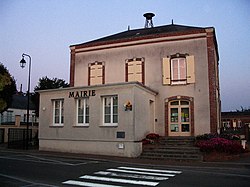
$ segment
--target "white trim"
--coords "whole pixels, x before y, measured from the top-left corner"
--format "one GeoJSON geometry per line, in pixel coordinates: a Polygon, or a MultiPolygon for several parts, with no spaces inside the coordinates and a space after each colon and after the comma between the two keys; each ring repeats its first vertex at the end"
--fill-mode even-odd
{"type": "MultiPolygon", "coordinates": [[[[190,34],[178,36],[169,36],[158,38],[140,40],[136,40],[129,42],[130,41],[126,42],[110,44],[99,45],[86,47],[85,46],[80,48],[75,49],[75,53],[82,52],[90,51],[95,50],[102,50],[108,48],[114,48],[121,47],[129,45],[139,45],[152,44],[158,42],[168,42],[174,40],[186,40],[196,38],[201,38],[201,37],[205,39],[207,35],[207,33],[200,33],[196,34],[190,34]]],[[[70,47],[75,47],[79,45],[74,45],[70,47]]],[[[84,43],[82,44],[83,46],[84,44],[84,43]]]]}

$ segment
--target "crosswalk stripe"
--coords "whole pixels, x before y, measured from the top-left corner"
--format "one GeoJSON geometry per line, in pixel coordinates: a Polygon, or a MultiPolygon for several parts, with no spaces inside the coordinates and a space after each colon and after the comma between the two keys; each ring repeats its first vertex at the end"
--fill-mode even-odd
{"type": "Polygon", "coordinates": [[[182,171],[164,170],[146,168],[124,167],[116,167],[118,168],[113,168],[107,169],[104,171],[98,171],[93,173],[93,175],[84,175],[80,177],[81,181],[79,180],[68,180],[61,183],[67,185],[67,184],[72,185],[90,187],[123,187],[118,185],[120,184],[130,184],[142,186],[157,186],[161,181],[170,179],[169,178],[169,177],[173,177],[177,175],[182,173],[182,171]],[[101,181],[110,183],[114,183],[114,185],[112,184],[100,184],[103,183],[99,181],[101,181]],[[116,186],[115,184],[116,182],[117,184],[116,186]]]}
{"type": "Polygon", "coordinates": [[[121,187],[123,186],[112,185],[108,185],[95,183],[85,182],[79,181],[69,180],[62,183],[64,184],[75,185],[79,186],[90,187],[121,187]]]}
{"type": "Polygon", "coordinates": [[[148,172],[134,171],[127,170],[117,169],[108,169],[106,170],[111,171],[117,172],[128,173],[141,174],[155,176],[169,177],[173,177],[176,175],[172,174],[157,173],[148,172]]]}
{"type": "Polygon", "coordinates": [[[110,172],[102,171],[98,171],[100,172],[96,172],[93,174],[98,175],[112,176],[117,177],[122,177],[126,178],[124,177],[131,178],[143,179],[154,180],[160,181],[162,180],[166,180],[170,178],[166,177],[161,177],[153,176],[145,175],[129,174],[125,174],[110,172]]]}
{"type": "Polygon", "coordinates": [[[126,167],[117,167],[120,169],[125,169],[132,170],[143,171],[156,172],[167,173],[171,173],[178,174],[183,173],[181,171],[177,171],[167,170],[160,170],[152,169],[140,168],[126,167]]]}
{"type": "Polygon", "coordinates": [[[159,184],[159,182],[153,182],[138,180],[132,180],[117,178],[100,177],[87,175],[82,176],[79,178],[83,179],[96,180],[110,182],[116,182],[120,183],[133,184],[140,185],[151,186],[155,186],[159,184]]]}

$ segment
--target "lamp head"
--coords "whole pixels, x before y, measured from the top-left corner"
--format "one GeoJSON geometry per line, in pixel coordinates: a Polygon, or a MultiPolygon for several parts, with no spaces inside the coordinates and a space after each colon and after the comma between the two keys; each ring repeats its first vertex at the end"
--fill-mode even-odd
{"type": "Polygon", "coordinates": [[[23,56],[22,59],[20,62],[21,69],[22,68],[24,68],[26,64],[26,62],[23,56]]]}

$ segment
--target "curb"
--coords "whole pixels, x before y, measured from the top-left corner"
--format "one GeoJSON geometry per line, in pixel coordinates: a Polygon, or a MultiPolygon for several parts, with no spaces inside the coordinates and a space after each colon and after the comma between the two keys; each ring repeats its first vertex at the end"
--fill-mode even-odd
{"type": "Polygon", "coordinates": [[[5,152],[21,154],[25,154],[45,156],[54,157],[77,159],[91,160],[98,161],[106,162],[121,163],[132,164],[158,166],[179,167],[208,167],[212,168],[212,167],[239,168],[245,167],[250,168],[250,154],[249,154],[245,156],[241,156],[240,159],[243,158],[241,159],[247,158],[246,161],[235,161],[235,160],[220,162],[183,162],[179,161],[163,160],[159,160],[143,159],[137,158],[117,157],[113,156],[97,155],[82,154],[72,153],[65,153],[48,151],[30,150],[24,150],[8,149],[0,147],[1,152],[3,151],[5,152]]]}

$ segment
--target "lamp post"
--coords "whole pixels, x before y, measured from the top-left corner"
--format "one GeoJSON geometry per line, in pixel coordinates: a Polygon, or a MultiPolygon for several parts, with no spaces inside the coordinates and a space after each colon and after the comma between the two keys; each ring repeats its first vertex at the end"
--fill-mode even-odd
{"type": "Polygon", "coordinates": [[[27,103],[27,121],[26,119],[27,125],[26,141],[25,149],[28,149],[29,133],[29,111],[30,99],[29,101],[30,95],[30,80],[31,64],[31,59],[30,55],[23,53],[22,56],[22,60],[21,58],[20,64],[21,68],[24,68],[26,64],[26,62],[24,58],[25,56],[29,58],[29,64],[28,79],[28,84],[27,99],[28,100],[27,103]]]}

